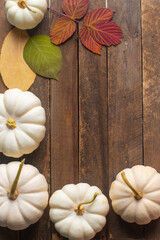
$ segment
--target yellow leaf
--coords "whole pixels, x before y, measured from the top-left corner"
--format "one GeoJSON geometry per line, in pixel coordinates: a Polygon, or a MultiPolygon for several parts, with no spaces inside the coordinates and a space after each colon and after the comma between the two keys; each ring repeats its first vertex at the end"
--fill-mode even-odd
{"type": "Polygon", "coordinates": [[[0,69],[2,77],[4,83],[9,89],[14,88],[18,88],[24,91],[29,89],[33,82],[34,82],[36,75],[28,66],[25,62],[23,58],[23,50],[25,45],[29,38],[29,36],[26,31],[23,31],[16,28],[13,28],[7,35],[4,40],[1,51],[0,64],[0,69]]]}

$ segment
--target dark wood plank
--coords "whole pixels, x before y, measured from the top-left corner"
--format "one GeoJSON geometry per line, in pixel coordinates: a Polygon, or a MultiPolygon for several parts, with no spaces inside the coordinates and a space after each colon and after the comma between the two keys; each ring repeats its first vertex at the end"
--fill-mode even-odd
{"type": "MultiPolygon", "coordinates": [[[[159,15],[160,9],[160,0],[142,0],[142,34],[143,56],[143,102],[144,124],[144,163],[155,168],[160,173],[160,166],[159,162],[160,150],[159,146],[160,138],[159,134],[160,130],[160,110],[159,106],[160,96],[160,89],[159,85],[160,73],[159,69],[160,67],[160,49],[159,45],[160,33],[160,19],[159,15]]],[[[160,233],[160,221],[158,220],[153,222],[145,227],[145,240],[155,240],[159,239],[160,233]]]]}
{"type": "MultiPolygon", "coordinates": [[[[37,75],[36,79],[34,83],[29,90],[39,97],[41,101],[46,113],[46,132],[45,137],[38,148],[38,149],[29,155],[26,155],[26,163],[32,164],[33,165],[38,168],[41,173],[45,176],[47,181],[49,185],[49,192],[50,190],[50,133],[51,135],[50,128],[50,80],[41,77],[37,75]]],[[[25,230],[20,232],[20,239],[25,240],[29,239],[32,240],[40,240],[45,239],[50,240],[51,238],[51,234],[49,216],[49,207],[47,207],[41,219],[35,224],[31,226],[25,230]]],[[[47,12],[44,19],[43,20],[35,29],[29,31],[29,33],[32,37],[32,35],[44,34],[49,35],[49,13],[47,12]]]]}
{"type": "MultiPolygon", "coordinates": [[[[47,81],[39,77],[37,77],[36,81],[33,85],[30,90],[40,98],[42,102],[42,106],[45,108],[47,120],[46,123],[46,133],[45,138],[41,143],[38,149],[36,150],[32,153],[28,155],[25,155],[26,160],[26,164],[30,164],[38,168],[41,173],[45,176],[49,185],[49,190],[50,188],[50,131],[49,110],[49,85],[47,81]]],[[[20,232],[20,237],[17,231],[12,231],[6,228],[0,228],[0,240],[7,240],[12,238],[13,240],[20,239],[35,239],[33,240],[40,239],[45,239],[49,240],[50,238],[50,224],[48,214],[48,207],[45,211],[44,215],[42,217],[39,222],[20,232]]],[[[9,162],[13,160],[16,161],[16,159],[9,158],[5,156],[1,153],[0,156],[0,163],[5,163],[9,162]]],[[[0,82],[0,87],[2,84],[2,82],[0,82]]]]}
{"type": "MultiPolygon", "coordinates": [[[[62,188],[65,184],[78,182],[78,82],[77,73],[78,69],[77,54],[78,47],[77,42],[77,34],[75,33],[73,37],[64,44],[61,47],[63,58],[63,62],[61,72],[59,76],[59,81],[51,81],[51,143],[51,193],[58,189],[62,188]]],[[[50,17],[51,27],[53,27],[56,21],[60,16],[54,13],[50,13],[50,17]]],[[[53,0],[52,3],[55,9],[62,11],[61,5],[62,1],[57,0],[53,0]]],[[[61,238],[56,232],[52,225],[52,239],[57,240],[61,238]]]]}
{"type": "MultiPolygon", "coordinates": [[[[92,53],[88,50],[79,42],[79,182],[86,182],[92,185],[96,185],[102,190],[104,194],[108,196],[108,181],[107,177],[108,173],[107,150],[107,83],[106,60],[106,50],[105,46],[102,50],[102,55],[100,56],[92,53]]],[[[93,10],[93,9],[105,7],[105,0],[93,0],[89,2],[89,11],[93,10]]],[[[94,239],[107,239],[107,227],[105,227],[102,232],[96,235],[94,239]]]]}
{"type": "Polygon", "coordinates": [[[7,239],[19,240],[19,231],[13,231],[9,229],[0,227],[0,240],[9,240],[7,239]]]}
{"type": "MultiPolygon", "coordinates": [[[[107,161],[107,84],[106,61],[106,50],[105,46],[102,50],[102,55],[100,56],[93,53],[86,49],[80,42],[79,49],[79,167],[80,165],[79,174],[80,181],[84,181],[93,184],[98,184],[100,188],[106,187],[105,179],[106,177],[107,161]]],[[[89,10],[106,6],[105,5],[105,1],[100,1],[95,0],[91,2],[90,1],[89,10]]]]}
{"type": "MultiPolygon", "coordinates": [[[[110,240],[135,240],[135,237],[134,239],[132,238],[115,238],[117,239],[110,237],[112,238],[107,239],[110,240]]],[[[146,240],[144,238],[142,239],[143,238],[137,239],[136,237],[136,240],[146,240]]]]}
{"type": "MultiPolygon", "coordinates": [[[[44,140],[41,143],[38,149],[34,151],[34,152],[30,154],[25,156],[26,158],[26,163],[30,164],[38,168],[38,169],[45,177],[48,183],[49,190],[50,192],[50,121],[49,98],[50,100],[49,91],[49,83],[47,79],[44,79],[40,77],[37,77],[36,81],[33,85],[30,90],[40,98],[43,106],[46,112],[46,132],[44,140]]],[[[45,239],[50,240],[51,234],[50,230],[49,211],[49,207],[47,207],[41,219],[35,224],[24,230],[20,232],[20,239],[25,240],[29,239],[32,240],[32,239],[36,240],[45,239]]]]}
{"type": "MultiPolygon", "coordinates": [[[[29,90],[38,96],[42,100],[42,105],[45,109],[47,118],[46,127],[47,131],[46,132],[45,138],[41,143],[39,148],[29,155],[26,155],[26,163],[31,164],[38,168],[41,173],[45,176],[50,186],[50,132],[49,109],[49,80],[43,78],[37,75],[35,82],[29,90]]],[[[45,213],[38,223],[35,224],[25,230],[20,232],[20,237],[18,238],[18,232],[11,231],[7,229],[0,230],[0,239],[6,240],[11,239],[32,239],[36,240],[37,239],[47,239],[49,240],[51,235],[50,231],[50,227],[48,215],[48,208],[45,213]]],[[[1,18],[0,25],[1,33],[0,44],[2,47],[3,40],[6,35],[11,29],[11,25],[7,22],[6,17],[4,13],[4,3],[2,0],[0,4],[1,8],[1,18]]],[[[39,34],[45,34],[49,33],[49,26],[49,19],[47,13],[44,20],[35,30],[29,31],[30,35],[39,34]]],[[[4,157],[1,153],[1,163],[10,162],[11,158],[4,157]]],[[[3,92],[7,89],[0,80],[0,91],[3,92]]]]}
{"type": "MultiPolygon", "coordinates": [[[[118,172],[127,167],[131,167],[134,165],[143,163],[142,142],[142,90],[141,67],[141,28],[140,23],[141,15],[140,0],[108,0],[108,7],[112,9],[115,12],[113,20],[121,27],[124,37],[121,44],[115,47],[110,47],[108,50],[108,129],[109,165],[109,181],[110,185],[115,178],[118,172]]],[[[143,239],[143,227],[135,224],[129,224],[120,219],[120,217],[113,213],[112,208],[109,215],[109,235],[116,239],[135,238],[143,239]]]]}
{"type": "MultiPolygon", "coordinates": [[[[7,34],[11,29],[12,28],[10,24],[8,22],[6,18],[6,16],[4,8],[5,4],[4,1],[0,1],[0,14],[1,18],[0,25],[0,49],[1,49],[3,42],[3,41],[7,34]]],[[[3,85],[1,74],[0,77],[0,93],[2,93],[7,89],[4,84],[3,85]]]]}
{"type": "MultiPolygon", "coordinates": [[[[0,23],[0,49],[1,49],[3,42],[4,39],[7,34],[11,29],[11,25],[7,21],[4,9],[4,1],[0,1],[0,14],[1,18],[0,23]]],[[[0,227],[0,240],[9,240],[7,239],[18,240],[19,238],[19,232],[17,231],[13,231],[6,228],[4,228],[0,227]]],[[[5,163],[6,163],[10,162],[10,158],[5,157],[1,152],[0,154],[0,164],[5,163]]],[[[0,93],[2,93],[7,89],[4,85],[2,81],[2,78],[0,74],[0,93]]]]}

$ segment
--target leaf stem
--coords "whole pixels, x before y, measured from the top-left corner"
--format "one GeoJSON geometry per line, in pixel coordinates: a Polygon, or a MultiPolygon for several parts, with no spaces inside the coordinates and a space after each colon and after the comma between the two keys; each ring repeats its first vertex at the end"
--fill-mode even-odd
{"type": "Polygon", "coordinates": [[[59,11],[49,7],[47,7],[47,9],[54,12],[59,14],[72,20],[77,23],[81,23],[81,22],[66,15],[66,14],[59,12],[59,11]]]}
{"type": "Polygon", "coordinates": [[[16,190],[19,179],[22,169],[23,165],[24,165],[25,159],[23,159],[20,164],[18,171],[13,183],[11,188],[8,192],[8,198],[11,200],[15,200],[18,196],[18,191],[16,190]]]}
{"type": "Polygon", "coordinates": [[[123,180],[132,191],[133,192],[135,196],[134,197],[138,200],[142,199],[143,196],[141,192],[136,190],[135,189],[130,183],[127,178],[125,173],[124,170],[121,174],[121,176],[123,180]]]}

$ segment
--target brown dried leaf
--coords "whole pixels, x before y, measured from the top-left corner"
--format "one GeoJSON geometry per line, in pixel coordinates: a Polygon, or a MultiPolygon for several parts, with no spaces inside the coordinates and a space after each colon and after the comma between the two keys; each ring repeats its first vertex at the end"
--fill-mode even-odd
{"type": "Polygon", "coordinates": [[[16,28],[13,28],[7,35],[4,40],[1,51],[0,68],[1,74],[5,85],[9,88],[18,88],[24,91],[29,89],[33,82],[34,82],[36,75],[28,66],[25,62],[23,58],[23,50],[25,45],[29,38],[29,36],[26,31],[23,31],[16,28]]]}

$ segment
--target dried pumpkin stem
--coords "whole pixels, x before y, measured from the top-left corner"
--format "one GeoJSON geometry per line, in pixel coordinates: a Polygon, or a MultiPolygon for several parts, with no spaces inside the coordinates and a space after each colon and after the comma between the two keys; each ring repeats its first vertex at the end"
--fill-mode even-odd
{"type": "Polygon", "coordinates": [[[81,202],[83,203],[78,204],[74,210],[75,211],[77,215],[83,215],[84,213],[84,206],[81,205],[84,205],[89,204],[93,202],[96,198],[98,195],[98,193],[96,192],[93,197],[91,201],[85,202],[81,202]]]}
{"type": "Polygon", "coordinates": [[[27,3],[25,1],[21,0],[19,0],[18,3],[17,3],[20,8],[25,9],[26,8],[30,11],[34,13],[35,13],[37,12],[28,7],[27,3]]]}
{"type": "Polygon", "coordinates": [[[7,127],[12,130],[15,128],[16,128],[16,123],[15,119],[14,119],[10,117],[8,117],[6,124],[7,127]]]}
{"type": "Polygon", "coordinates": [[[11,188],[8,192],[8,198],[11,200],[15,200],[18,196],[18,192],[16,188],[17,188],[17,186],[19,179],[22,169],[23,165],[24,165],[25,159],[23,159],[20,164],[17,174],[11,188]]]}
{"type": "Polygon", "coordinates": [[[138,200],[142,199],[143,195],[140,191],[135,190],[135,188],[131,185],[126,176],[125,172],[123,171],[121,174],[122,178],[127,185],[132,191],[134,193],[134,197],[138,200]]]}

